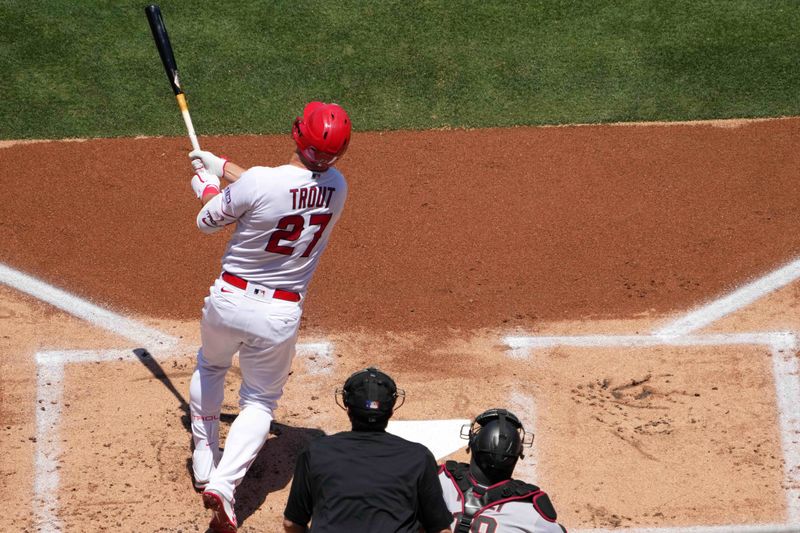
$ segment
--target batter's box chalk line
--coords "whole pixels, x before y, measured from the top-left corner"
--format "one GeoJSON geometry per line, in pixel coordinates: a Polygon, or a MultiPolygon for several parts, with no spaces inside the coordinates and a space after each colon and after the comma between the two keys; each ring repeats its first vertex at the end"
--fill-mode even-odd
{"type": "Polygon", "coordinates": [[[709,303],[694,310],[647,335],[621,335],[507,336],[503,340],[508,348],[509,357],[526,359],[534,351],[562,346],[584,348],[620,347],[626,348],[670,346],[681,347],[696,346],[754,345],[765,346],[770,350],[784,462],[784,482],[787,516],[787,524],[691,526],[660,528],[589,529],[577,530],[581,533],[625,532],[630,533],[771,533],[800,532],[800,370],[796,353],[798,346],[797,336],[792,332],[713,333],[699,334],[694,333],[745,307],[800,278],[800,258],[709,303]]]}
{"type": "MultiPolygon", "coordinates": [[[[62,350],[40,351],[35,354],[37,369],[36,440],[34,463],[34,486],[33,513],[35,525],[40,533],[63,532],[63,525],[59,519],[56,495],[59,487],[59,461],[63,453],[59,433],[59,423],[63,412],[64,374],[66,365],[110,361],[138,361],[139,357],[133,348],[125,349],[79,350],[62,350]]],[[[0,264],[0,283],[47,303],[94,326],[107,330],[133,342],[138,347],[146,347],[149,354],[164,359],[177,355],[178,347],[177,339],[136,321],[98,306],[22,272],[0,264]]],[[[329,342],[299,343],[296,348],[298,355],[312,358],[317,361],[322,373],[331,370],[333,348],[329,342]]]]}

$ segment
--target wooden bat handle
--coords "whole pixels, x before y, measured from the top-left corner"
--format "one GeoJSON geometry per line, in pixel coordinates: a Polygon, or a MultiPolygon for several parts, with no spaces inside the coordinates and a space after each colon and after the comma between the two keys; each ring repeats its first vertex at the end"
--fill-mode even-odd
{"type": "MultiPolygon", "coordinates": [[[[184,120],[193,150],[199,150],[200,146],[195,132],[184,93],[180,84],[177,67],[172,47],[160,9],[158,5],[153,4],[145,7],[145,12],[170,85],[176,95],[176,99],[184,120]]],[[[192,165],[196,171],[203,168],[202,161],[196,159],[192,161],[192,165]]]]}

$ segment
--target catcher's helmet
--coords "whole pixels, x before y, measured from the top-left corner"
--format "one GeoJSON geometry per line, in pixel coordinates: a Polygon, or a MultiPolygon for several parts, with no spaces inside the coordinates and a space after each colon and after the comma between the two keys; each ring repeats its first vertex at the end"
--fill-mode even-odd
{"type": "Polygon", "coordinates": [[[382,422],[388,419],[393,414],[394,410],[403,404],[405,396],[404,391],[397,389],[395,382],[391,377],[374,367],[369,368],[354,373],[346,381],[342,389],[337,389],[336,394],[337,404],[358,419],[369,423],[382,422]],[[400,404],[396,406],[398,398],[400,398],[400,404]],[[341,404],[338,402],[341,397],[341,404]]]}
{"type": "Polygon", "coordinates": [[[462,428],[461,436],[469,440],[469,449],[472,453],[478,466],[484,471],[493,472],[503,471],[511,474],[518,459],[524,457],[522,448],[532,446],[534,434],[527,434],[518,418],[512,413],[504,409],[495,408],[486,411],[477,416],[472,424],[462,428]]]}
{"type": "Polygon", "coordinates": [[[324,171],[346,152],[348,147],[351,133],[351,122],[345,110],[337,104],[314,101],[307,104],[304,109],[302,118],[297,117],[294,122],[292,130],[292,135],[301,156],[312,170],[324,171]]]}

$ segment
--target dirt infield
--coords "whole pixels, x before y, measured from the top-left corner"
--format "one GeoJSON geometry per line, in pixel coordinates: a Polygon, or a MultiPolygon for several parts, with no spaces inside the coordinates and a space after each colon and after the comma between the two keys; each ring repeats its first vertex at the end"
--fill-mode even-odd
{"type": "MultiPolygon", "coordinates": [[[[301,343],[331,342],[331,360],[299,355],[278,414],[279,426],[236,495],[242,532],[277,531],[297,451],[312,436],[345,428],[347,419],[333,404],[333,391],[353,369],[376,363],[395,376],[410,398],[397,419],[465,419],[491,406],[510,406],[536,434],[535,450],[519,469],[549,492],[567,528],[783,523],[791,518],[787,479],[771,348],[759,344],[608,347],[553,346],[510,357],[506,335],[648,334],[668,321],[800,256],[800,190],[796,185],[800,118],[749,122],[358,134],[340,167],[350,181],[350,198],[309,292],[301,333],[301,343]]],[[[0,284],[0,408],[5,455],[0,460],[0,496],[21,502],[0,524],[23,531],[203,531],[208,519],[191,487],[185,401],[199,335],[197,324],[203,297],[218,272],[227,233],[204,237],[193,226],[198,205],[189,188],[186,139],[154,138],[8,144],[0,148],[0,172],[14,178],[0,243],[3,263],[174,337],[175,347],[157,358],[160,371],[127,357],[64,366],[58,380],[64,396],[44,395],[50,386],[34,355],[45,350],[97,350],[141,347],[0,284]],[[41,503],[41,451],[53,448],[58,482],[47,504],[41,503]],[[54,403],[59,402],[47,429],[37,426],[54,403]]],[[[794,283],[710,325],[702,332],[800,331],[799,284],[794,283]]],[[[245,165],[286,162],[292,142],[284,137],[208,137],[202,145],[245,165]]],[[[236,411],[237,374],[232,374],[225,394],[228,423],[236,411]]]]}

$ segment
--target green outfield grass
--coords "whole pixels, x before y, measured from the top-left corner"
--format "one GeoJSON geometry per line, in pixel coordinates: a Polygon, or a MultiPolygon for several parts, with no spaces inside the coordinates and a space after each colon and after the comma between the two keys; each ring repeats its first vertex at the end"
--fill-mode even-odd
{"type": "MultiPolygon", "coordinates": [[[[622,0],[562,1],[263,1],[187,2],[161,1],[198,134],[283,132],[302,103],[310,99],[335,100],[347,106],[358,130],[415,129],[648,120],[666,120],[800,115],[800,2],[757,0],[706,1],[622,0]]],[[[182,134],[183,126],[151,38],[143,9],[146,2],[66,0],[0,0],[0,103],[0,139],[182,134]]]]}

